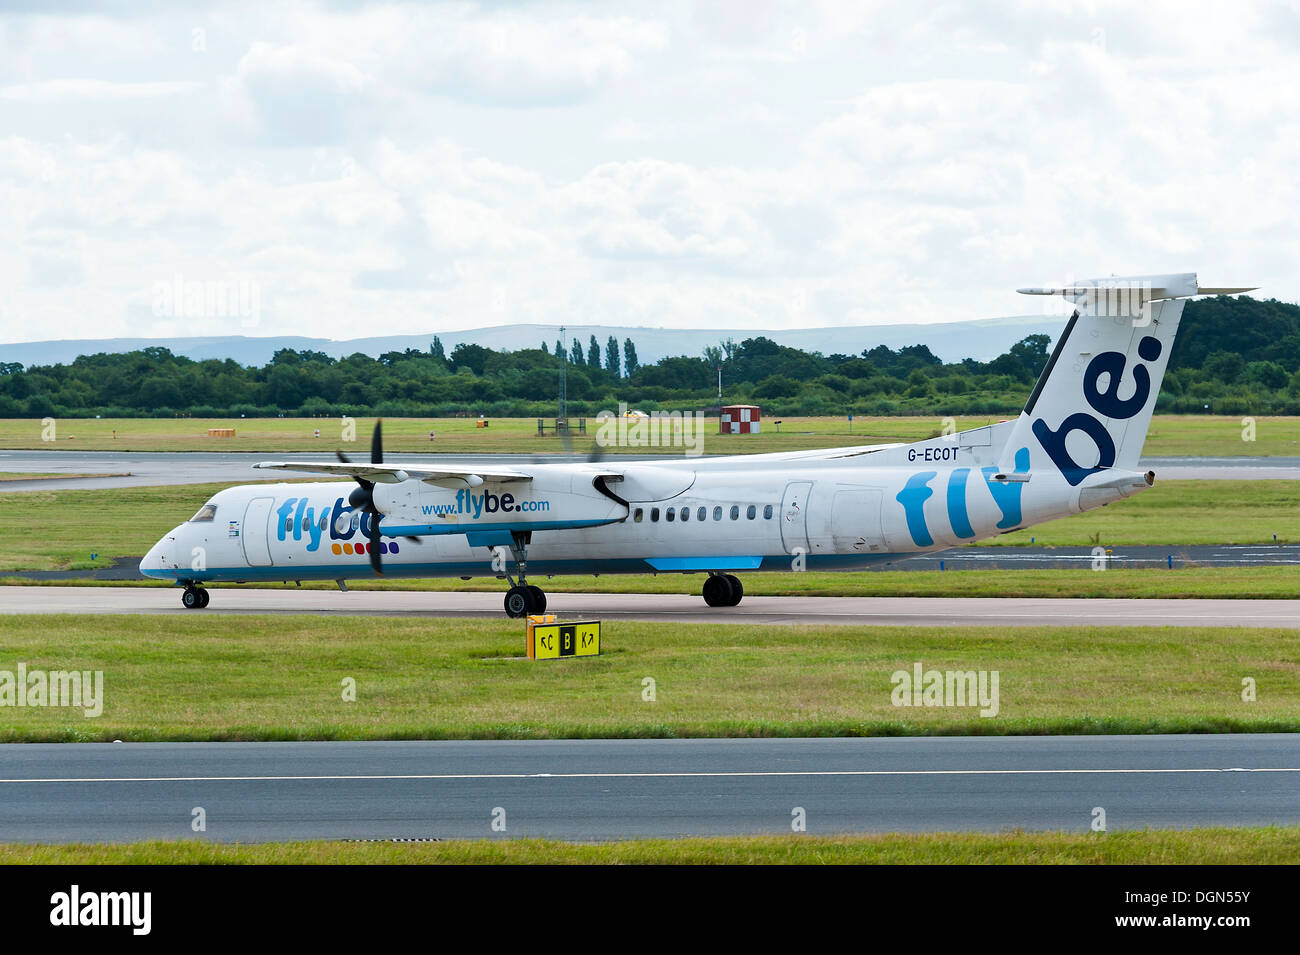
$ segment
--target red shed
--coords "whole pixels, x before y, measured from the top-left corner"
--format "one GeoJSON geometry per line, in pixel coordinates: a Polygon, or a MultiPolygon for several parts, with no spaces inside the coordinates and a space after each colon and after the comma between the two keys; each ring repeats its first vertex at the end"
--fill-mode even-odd
{"type": "Polygon", "coordinates": [[[732,405],[722,407],[720,418],[720,434],[731,434],[760,433],[760,406],[748,405],[732,405]]]}

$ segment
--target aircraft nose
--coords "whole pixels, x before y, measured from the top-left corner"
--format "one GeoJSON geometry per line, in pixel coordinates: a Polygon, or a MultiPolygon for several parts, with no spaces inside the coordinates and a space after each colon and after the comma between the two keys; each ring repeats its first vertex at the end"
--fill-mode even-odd
{"type": "Polygon", "coordinates": [[[159,540],[142,559],[139,566],[140,573],[146,577],[162,577],[164,563],[163,546],[165,541],[159,540]]]}

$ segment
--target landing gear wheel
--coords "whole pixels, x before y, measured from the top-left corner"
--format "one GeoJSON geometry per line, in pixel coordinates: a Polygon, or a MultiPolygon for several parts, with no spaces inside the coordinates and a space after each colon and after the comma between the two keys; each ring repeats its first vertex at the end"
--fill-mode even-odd
{"type": "Polygon", "coordinates": [[[208,606],[210,599],[210,593],[204,588],[198,588],[198,593],[200,598],[199,609],[203,609],[208,606]]]}
{"type": "Polygon", "coordinates": [[[703,596],[708,606],[715,607],[731,607],[739,604],[743,596],[743,587],[739,579],[731,575],[711,575],[705,582],[703,586],[703,596]]]}
{"type": "Polygon", "coordinates": [[[514,586],[507,591],[504,601],[505,613],[512,618],[523,617],[530,613],[536,612],[535,607],[535,599],[529,586],[514,586]]]}
{"type": "Polygon", "coordinates": [[[526,588],[532,596],[533,600],[533,607],[530,613],[544,613],[547,605],[547,599],[545,593],[538,587],[534,585],[527,585],[526,588]]]}
{"type": "Polygon", "coordinates": [[[182,595],[182,605],[187,609],[199,609],[203,606],[201,594],[201,589],[190,586],[187,586],[182,595]]]}
{"type": "Polygon", "coordinates": [[[729,606],[731,590],[728,577],[717,575],[710,575],[704,582],[702,594],[707,605],[711,607],[729,606]]]}
{"type": "Polygon", "coordinates": [[[739,578],[732,575],[724,575],[730,587],[730,595],[726,606],[737,606],[741,601],[743,597],[743,586],[739,578]]]}

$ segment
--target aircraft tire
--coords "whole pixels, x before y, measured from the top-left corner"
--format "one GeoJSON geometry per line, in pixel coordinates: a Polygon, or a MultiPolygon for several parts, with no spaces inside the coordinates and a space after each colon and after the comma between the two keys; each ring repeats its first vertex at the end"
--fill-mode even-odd
{"type": "Polygon", "coordinates": [[[732,589],[728,578],[720,575],[710,575],[704,582],[702,594],[707,605],[713,607],[728,606],[732,589]]]}
{"type": "Polygon", "coordinates": [[[534,612],[534,599],[528,587],[515,586],[509,589],[505,595],[504,604],[506,615],[512,618],[520,618],[534,612]]]}
{"type": "Polygon", "coordinates": [[[527,589],[532,596],[532,609],[528,612],[535,613],[543,613],[546,611],[547,601],[546,594],[539,587],[532,585],[527,585],[527,589]]]}
{"type": "Polygon", "coordinates": [[[733,607],[738,605],[742,601],[744,590],[740,579],[732,575],[725,575],[725,578],[729,585],[729,597],[728,602],[724,605],[733,607]]]}
{"type": "Polygon", "coordinates": [[[199,609],[203,609],[207,607],[210,601],[210,593],[204,588],[198,588],[198,593],[200,598],[199,609]]]}
{"type": "Polygon", "coordinates": [[[199,609],[202,605],[200,591],[196,588],[187,586],[183,592],[181,600],[185,609],[199,609]]]}

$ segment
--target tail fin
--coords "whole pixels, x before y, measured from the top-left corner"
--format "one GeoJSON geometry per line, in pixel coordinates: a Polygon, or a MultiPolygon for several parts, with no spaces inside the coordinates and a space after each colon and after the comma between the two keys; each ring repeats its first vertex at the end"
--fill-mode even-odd
{"type": "Polygon", "coordinates": [[[1091,474],[1111,468],[1136,470],[1186,299],[1199,294],[1235,293],[1252,289],[1199,289],[1195,273],[1092,280],[1061,288],[1018,290],[1026,294],[1061,294],[1076,306],[1009,438],[1008,448],[1030,448],[1033,468],[1056,467],[1073,487],[1091,474]]]}

